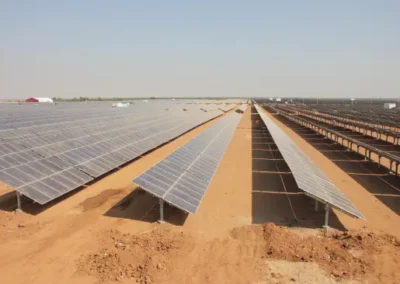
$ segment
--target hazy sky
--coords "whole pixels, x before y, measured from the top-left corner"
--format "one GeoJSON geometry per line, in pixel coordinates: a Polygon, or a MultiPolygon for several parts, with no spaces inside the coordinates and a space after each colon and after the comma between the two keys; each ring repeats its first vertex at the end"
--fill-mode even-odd
{"type": "Polygon", "coordinates": [[[261,1],[99,1],[80,1],[0,0],[0,98],[23,98],[31,96],[67,97],[86,96],[92,97],[103,96],[248,96],[390,97],[400,97],[400,1],[369,0],[261,1]]]}

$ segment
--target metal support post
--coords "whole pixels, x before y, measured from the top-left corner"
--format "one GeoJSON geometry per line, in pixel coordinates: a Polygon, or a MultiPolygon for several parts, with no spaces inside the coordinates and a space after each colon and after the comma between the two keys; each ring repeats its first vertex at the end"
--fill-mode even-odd
{"type": "Polygon", "coordinates": [[[17,204],[17,210],[15,211],[19,212],[22,211],[21,200],[21,196],[19,192],[17,191],[16,190],[17,204]]]}
{"type": "Polygon", "coordinates": [[[160,198],[159,200],[160,210],[160,216],[159,223],[164,223],[164,200],[160,198]]]}
{"type": "Polygon", "coordinates": [[[319,201],[315,200],[315,211],[318,211],[318,202],[319,201]]]}
{"type": "Polygon", "coordinates": [[[325,223],[323,227],[325,228],[329,228],[328,221],[329,223],[329,214],[330,208],[328,204],[326,204],[325,207],[325,223]]]}

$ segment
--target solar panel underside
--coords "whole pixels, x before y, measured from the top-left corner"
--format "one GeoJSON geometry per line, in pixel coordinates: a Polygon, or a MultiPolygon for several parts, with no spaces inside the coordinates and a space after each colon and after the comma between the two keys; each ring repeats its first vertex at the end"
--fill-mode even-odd
{"type": "Polygon", "coordinates": [[[199,207],[206,191],[211,181],[228,145],[241,117],[239,114],[233,113],[222,118],[184,145],[164,159],[140,175],[133,179],[133,182],[143,189],[180,209],[189,213],[195,214],[199,207]]]}
{"type": "Polygon", "coordinates": [[[285,161],[289,167],[294,177],[299,188],[306,192],[310,196],[320,201],[325,202],[334,207],[354,217],[364,219],[363,215],[359,212],[351,202],[338,190],[334,184],[330,182],[327,178],[316,165],[312,163],[309,159],[279,127],[269,118],[264,114],[259,106],[256,106],[257,110],[268,129],[277,146],[285,161]]]}
{"type": "Polygon", "coordinates": [[[74,109],[68,111],[80,113],[71,117],[63,110],[60,116],[57,111],[54,119],[46,119],[49,113],[39,113],[35,111],[31,114],[23,113],[25,120],[18,117],[7,116],[0,128],[0,180],[14,188],[22,194],[32,199],[40,204],[44,204],[75,189],[80,186],[136,158],[154,148],[159,146],[201,124],[222,114],[220,111],[208,113],[189,107],[185,112],[173,105],[170,112],[164,111],[164,104],[145,111],[125,110],[109,115],[109,105],[102,113],[101,109],[94,108],[92,115],[88,116],[86,107],[78,111],[74,109]],[[31,125],[29,118],[40,125],[31,125]]]}

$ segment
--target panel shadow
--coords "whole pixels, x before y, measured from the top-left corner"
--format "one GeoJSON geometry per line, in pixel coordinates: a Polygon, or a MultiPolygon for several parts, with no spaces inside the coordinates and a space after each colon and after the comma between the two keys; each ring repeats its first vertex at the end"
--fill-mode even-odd
{"type": "Polygon", "coordinates": [[[17,206],[16,196],[15,192],[8,192],[0,196],[0,210],[2,211],[11,212],[16,210],[17,206]]]}
{"type": "MultiPolygon", "coordinates": [[[[134,220],[151,223],[159,221],[160,217],[159,199],[143,190],[139,188],[137,188],[117,203],[103,215],[110,217],[129,219],[134,220]]],[[[185,222],[188,216],[187,213],[165,202],[164,205],[164,221],[175,225],[182,226],[185,222]]]]}
{"type": "MultiPolygon", "coordinates": [[[[86,188],[86,186],[81,186],[49,202],[43,205],[35,202],[29,198],[21,195],[21,203],[22,211],[27,214],[35,216],[68,198],[74,195],[80,191],[86,188]]],[[[0,210],[4,211],[13,212],[18,208],[17,203],[16,193],[17,192],[13,191],[0,196],[0,210]]]]}

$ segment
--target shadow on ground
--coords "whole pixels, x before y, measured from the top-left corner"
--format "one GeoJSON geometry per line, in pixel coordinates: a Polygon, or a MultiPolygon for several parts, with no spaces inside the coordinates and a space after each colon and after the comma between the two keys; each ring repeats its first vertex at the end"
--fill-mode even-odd
{"type": "MultiPolygon", "coordinates": [[[[386,168],[373,161],[365,160],[363,156],[353,151],[350,151],[345,147],[336,143],[320,134],[312,130],[297,124],[277,114],[276,118],[293,130],[315,148],[325,155],[329,159],[361,185],[394,212],[400,215],[400,177],[393,174],[386,168]]],[[[370,140],[374,138],[365,137],[365,139],[370,140]]],[[[360,133],[356,135],[362,136],[360,133]]]]}
{"type": "MultiPolygon", "coordinates": [[[[271,222],[279,225],[312,228],[321,228],[324,223],[324,213],[321,203],[318,211],[315,211],[315,200],[305,195],[303,191],[299,189],[294,178],[267,129],[254,108],[252,108],[252,224],[259,224],[271,222]]],[[[331,212],[329,222],[330,226],[344,231],[344,227],[337,217],[335,213],[331,212]]]]}
{"type": "MultiPolygon", "coordinates": [[[[21,196],[21,206],[23,212],[35,216],[68,198],[74,195],[78,192],[87,187],[86,186],[82,186],[78,188],[49,202],[44,205],[40,205],[39,203],[36,203],[32,200],[24,196],[21,196]]],[[[16,193],[13,189],[12,193],[11,191],[0,196],[0,210],[10,212],[14,211],[18,208],[17,203],[16,193]]]]}
{"type": "MultiPolygon", "coordinates": [[[[139,188],[137,188],[116,204],[108,211],[103,215],[110,217],[123,218],[152,223],[157,222],[160,218],[160,214],[159,199],[139,188]]],[[[187,218],[188,214],[172,206],[168,205],[168,203],[164,203],[164,221],[176,225],[183,225],[187,218]]]]}
{"type": "Polygon", "coordinates": [[[15,210],[17,207],[17,201],[15,192],[8,192],[0,196],[0,210],[3,211],[11,212],[15,210]]]}

